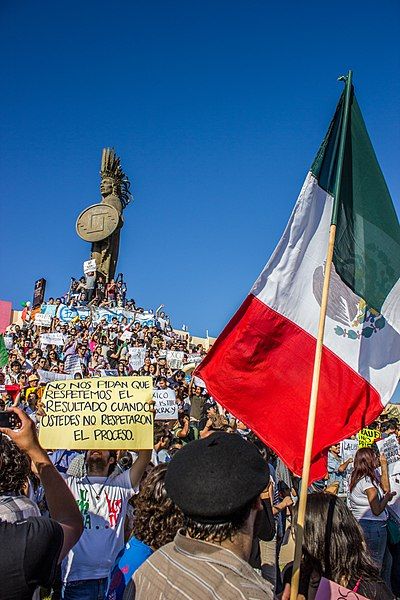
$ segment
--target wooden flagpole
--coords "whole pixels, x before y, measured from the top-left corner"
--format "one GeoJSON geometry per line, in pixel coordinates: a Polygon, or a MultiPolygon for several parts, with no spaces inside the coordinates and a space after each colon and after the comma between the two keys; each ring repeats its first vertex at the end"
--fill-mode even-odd
{"type": "Polygon", "coordinates": [[[290,600],[297,600],[300,577],[300,569],[307,497],[307,493],[311,463],[319,385],[322,354],[331,270],[333,258],[340,190],[345,145],[347,130],[352,80],[352,71],[349,71],[347,76],[343,78],[346,82],[346,90],[344,103],[342,127],[341,129],[337,171],[334,192],[334,203],[332,217],[332,221],[329,232],[329,238],[325,269],[317,337],[311,389],[305,448],[303,462],[302,481],[295,535],[295,552],[291,585],[290,600]]]}

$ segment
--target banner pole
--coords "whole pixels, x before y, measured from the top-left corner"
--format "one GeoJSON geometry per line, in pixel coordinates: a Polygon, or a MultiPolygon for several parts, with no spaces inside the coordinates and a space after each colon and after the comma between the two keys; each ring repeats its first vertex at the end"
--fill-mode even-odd
{"type": "Polygon", "coordinates": [[[297,600],[300,578],[300,571],[306,507],[307,503],[307,493],[311,463],[319,385],[326,315],[328,301],[331,270],[333,259],[340,191],[340,187],[342,172],[350,103],[350,96],[352,84],[352,70],[345,78],[346,83],[343,118],[338,156],[338,164],[334,192],[334,201],[331,226],[330,227],[321,303],[315,353],[310,400],[302,474],[302,481],[295,535],[295,552],[291,585],[290,600],[297,600]]]}

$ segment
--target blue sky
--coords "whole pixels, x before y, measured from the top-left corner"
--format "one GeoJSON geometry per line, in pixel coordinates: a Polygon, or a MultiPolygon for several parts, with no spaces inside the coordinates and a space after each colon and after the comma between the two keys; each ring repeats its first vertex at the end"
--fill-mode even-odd
{"type": "Polygon", "coordinates": [[[135,200],[125,212],[119,268],[126,276],[130,294],[142,306],[155,307],[164,302],[175,326],[188,325],[193,333],[217,335],[243,300],[275,246],[288,219],[306,173],[324,135],[342,87],[335,78],[352,67],[358,99],[379,160],[398,210],[400,185],[399,160],[399,62],[400,10],[398,2],[317,2],[213,1],[157,1],[17,2],[3,1],[0,44],[1,88],[1,198],[2,247],[0,267],[0,298],[12,300],[16,307],[31,297],[34,279],[47,277],[49,295],[65,292],[71,275],[78,276],[91,248],[75,234],[75,220],[82,209],[99,200],[99,166],[102,146],[115,146],[131,179],[135,200]]]}

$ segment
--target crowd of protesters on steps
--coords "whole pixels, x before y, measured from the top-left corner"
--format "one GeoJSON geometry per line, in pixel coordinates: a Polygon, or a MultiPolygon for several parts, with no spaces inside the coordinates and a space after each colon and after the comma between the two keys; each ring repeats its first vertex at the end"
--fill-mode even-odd
{"type": "MultiPolygon", "coordinates": [[[[65,295],[45,301],[35,312],[27,302],[20,322],[9,326],[3,335],[8,359],[0,371],[0,410],[15,414],[19,428],[0,427],[0,600],[51,599],[81,600],[252,599],[289,598],[298,499],[301,481],[246,425],[219,405],[192,371],[208,352],[205,344],[193,344],[189,333],[174,331],[162,305],[156,311],[143,309],[127,296],[128,289],[122,275],[107,283],[102,277],[91,273],[72,281],[65,295]],[[53,380],[150,375],[155,389],[172,389],[177,405],[178,419],[155,421],[153,450],[97,450],[77,451],[66,448],[42,449],[36,436],[45,410],[42,400],[45,384],[53,380]],[[46,332],[59,334],[55,343],[44,343],[46,332]]],[[[386,457],[373,445],[358,449],[352,458],[342,458],[339,444],[329,449],[326,478],[310,484],[304,532],[299,599],[313,600],[323,577],[367,598],[377,600],[400,598],[400,510],[392,510],[400,494],[400,473],[389,471],[386,457]]],[[[381,437],[400,434],[399,421],[383,414],[373,426],[381,437]]]]}

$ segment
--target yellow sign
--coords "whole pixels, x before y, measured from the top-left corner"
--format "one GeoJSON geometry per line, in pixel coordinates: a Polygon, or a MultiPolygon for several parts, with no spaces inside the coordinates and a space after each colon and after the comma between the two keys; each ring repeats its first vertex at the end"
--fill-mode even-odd
{"type": "Polygon", "coordinates": [[[39,441],[45,449],[78,449],[82,450],[93,449],[153,449],[153,390],[151,377],[106,377],[98,378],[69,380],[49,382],[46,386],[43,401],[45,414],[41,419],[39,434],[39,441]]]}
{"type": "Polygon", "coordinates": [[[369,447],[373,444],[375,440],[380,438],[380,433],[376,430],[374,429],[364,428],[357,434],[359,448],[369,447]]]}

